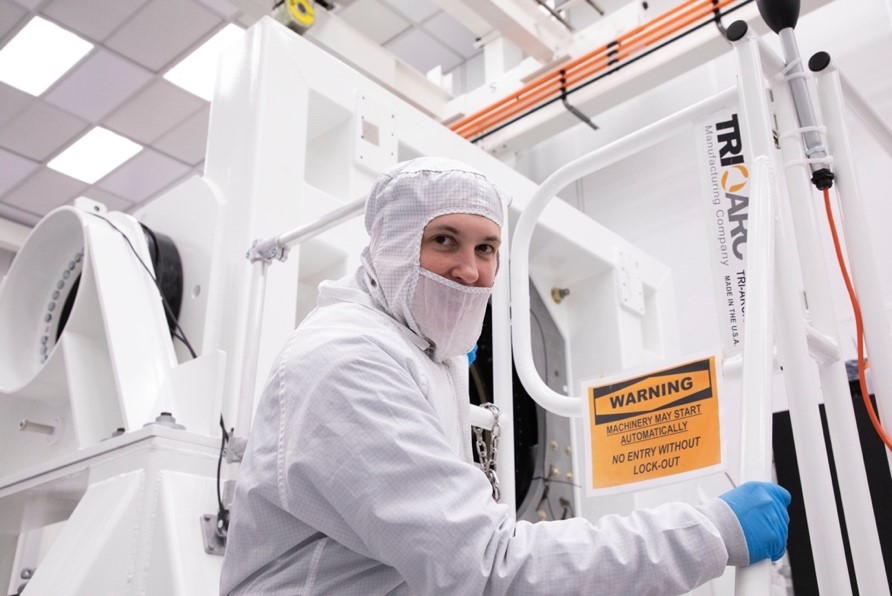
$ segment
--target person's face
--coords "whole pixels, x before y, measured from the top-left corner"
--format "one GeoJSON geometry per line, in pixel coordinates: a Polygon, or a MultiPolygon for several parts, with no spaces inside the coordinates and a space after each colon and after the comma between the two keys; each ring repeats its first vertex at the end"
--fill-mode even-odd
{"type": "Polygon", "coordinates": [[[420,267],[465,286],[482,287],[492,287],[498,267],[498,250],[500,243],[500,227],[491,220],[479,215],[459,213],[442,215],[430,221],[424,230],[421,243],[420,258],[420,267]]]}

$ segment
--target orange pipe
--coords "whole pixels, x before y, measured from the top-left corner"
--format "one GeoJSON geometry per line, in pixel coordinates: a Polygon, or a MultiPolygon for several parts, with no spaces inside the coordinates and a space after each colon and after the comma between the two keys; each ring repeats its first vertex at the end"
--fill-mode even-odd
{"type": "MultiPolygon", "coordinates": [[[[650,21],[638,26],[616,38],[615,42],[620,43],[626,39],[635,35],[658,22],[664,19],[669,18],[676,12],[682,11],[686,6],[701,3],[705,0],[686,0],[682,3],[650,21]]],[[[552,71],[541,76],[521,89],[485,108],[478,113],[489,111],[528,92],[536,87],[553,79],[556,71],[552,71]]],[[[576,59],[563,66],[563,70],[571,70],[597,55],[608,50],[612,44],[608,44],[576,59]]],[[[472,115],[454,123],[453,127],[460,127],[476,116],[472,115]]]]}
{"type": "MultiPolygon", "coordinates": [[[[501,105],[519,97],[540,85],[550,81],[554,76],[554,70],[541,76],[532,82],[527,84],[519,90],[492,104],[483,109],[480,113],[495,109],[501,105]]],[[[634,35],[643,30],[681,10],[687,5],[696,4],[704,0],[687,0],[652,20],[636,27],[618,37],[615,41],[620,42],[629,37],[634,35]]],[[[578,58],[563,66],[563,70],[572,69],[600,53],[608,50],[610,46],[606,45],[578,58]]],[[[453,124],[453,128],[461,127],[476,116],[476,114],[467,117],[453,124]]]]}
{"type": "MultiPolygon", "coordinates": [[[[506,119],[543,98],[542,93],[522,95],[527,92],[525,88],[460,122],[453,124],[451,128],[458,133],[468,137],[488,127],[500,119],[506,119]],[[510,108],[503,107],[506,101],[517,100],[510,108]]],[[[551,83],[549,87],[556,85],[560,90],[560,70],[565,72],[566,83],[568,87],[603,68],[603,58],[596,64],[587,64],[584,71],[571,74],[567,72],[568,68],[603,52],[606,47],[595,51],[579,59],[559,70],[549,73],[532,85],[537,85],[545,81],[551,83]]],[[[667,35],[713,11],[716,7],[710,1],[699,7],[697,13],[692,10],[683,11],[684,18],[680,13],[660,28],[661,36],[667,35]]],[[[662,37],[653,37],[655,32],[647,32],[643,42],[636,43],[633,48],[623,48],[617,53],[616,58],[624,57],[662,37]]],[[[723,0],[718,6],[730,3],[734,0],[723,0]]],[[[631,38],[631,32],[622,37],[631,38]]]]}
{"type": "Polygon", "coordinates": [[[610,61],[619,61],[649,46],[735,0],[721,0],[716,5],[710,0],[695,0],[680,5],[658,17],[620,36],[612,43],[601,47],[563,66],[540,77],[526,86],[479,111],[451,125],[451,129],[466,138],[470,138],[532,107],[544,99],[557,94],[561,89],[561,71],[564,77],[564,87],[569,87],[592,76],[605,69],[610,61]],[[623,48],[619,40],[627,40],[632,43],[623,48]],[[618,51],[613,55],[604,55],[612,48],[618,51]],[[666,21],[657,27],[653,25],[660,21],[666,21]]]}

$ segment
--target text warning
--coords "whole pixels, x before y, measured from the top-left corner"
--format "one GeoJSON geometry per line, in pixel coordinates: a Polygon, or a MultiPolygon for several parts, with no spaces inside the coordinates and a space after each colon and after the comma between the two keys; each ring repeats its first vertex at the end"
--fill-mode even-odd
{"type": "Polygon", "coordinates": [[[721,463],[718,399],[714,355],[706,358],[630,378],[612,381],[607,384],[586,386],[589,424],[591,474],[589,488],[595,491],[626,486],[637,489],[639,483],[666,479],[671,476],[713,468],[721,463]]]}

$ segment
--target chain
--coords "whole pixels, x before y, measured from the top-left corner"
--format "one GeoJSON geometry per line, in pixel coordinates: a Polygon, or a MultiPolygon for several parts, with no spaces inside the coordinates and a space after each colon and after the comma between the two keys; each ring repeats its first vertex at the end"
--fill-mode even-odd
{"type": "Polygon", "coordinates": [[[476,448],[480,464],[484,473],[492,486],[492,495],[494,500],[498,502],[500,499],[500,485],[496,470],[499,440],[501,431],[499,422],[500,410],[496,405],[489,403],[480,405],[492,413],[494,420],[490,438],[490,448],[488,454],[486,443],[483,438],[483,430],[475,426],[474,431],[476,438],[476,448]]]}

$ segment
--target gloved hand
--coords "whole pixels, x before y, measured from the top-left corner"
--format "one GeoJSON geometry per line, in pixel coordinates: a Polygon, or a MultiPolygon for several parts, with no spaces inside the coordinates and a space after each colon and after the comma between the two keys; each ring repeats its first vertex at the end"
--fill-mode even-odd
{"type": "Polygon", "coordinates": [[[467,355],[469,364],[469,366],[473,364],[475,362],[477,355],[478,346],[475,342],[475,344],[471,350],[467,355]]]}
{"type": "Polygon", "coordinates": [[[747,545],[751,564],[770,557],[774,561],[779,560],[785,551],[788,532],[789,515],[787,509],[791,501],[791,495],[787,490],[775,484],[766,482],[747,482],[719,496],[728,504],[737,517],[742,528],[747,545]]]}

